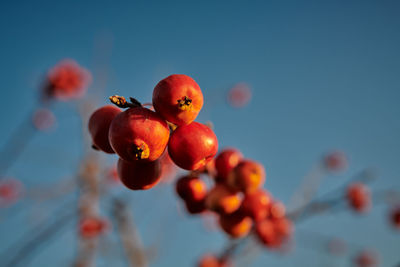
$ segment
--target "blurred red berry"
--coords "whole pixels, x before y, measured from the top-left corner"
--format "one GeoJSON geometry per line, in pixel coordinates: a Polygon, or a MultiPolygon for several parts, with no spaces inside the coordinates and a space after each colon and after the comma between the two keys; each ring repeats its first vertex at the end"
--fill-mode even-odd
{"type": "Polygon", "coordinates": [[[359,252],[356,256],[354,260],[355,266],[360,267],[377,267],[379,263],[378,256],[376,253],[376,252],[364,250],[364,251],[359,252]]]}
{"type": "Polygon", "coordinates": [[[247,215],[257,222],[262,220],[266,218],[269,214],[269,209],[272,200],[271,197],[266,191],[262,190],[259,190],[254,192],[246,194],[242,202],[241,207],[242,211],[247,215]]]}
{"type": "Polygon", "coordinates": [[[324,158],[324,165],[326,169],[333,172],[337,172],[342,171],[346,169],[348,165],[347,158],[345,153],[341,151],[334,151],[334,152],[327,154],[324,158]]]}
{"type": "Polygon", "coordinates": [[[369,210],[371,203],[371,198],[369,190],[367,186],[361,183],[354,183],[350,185],[349,185],[347,189],[347,200],[349,204],[353,209],[354,210],[361,213],[369,210]]]}
{"type": "Polygon", "coordinates": [[[233,168],[236,167],[243,157],[243,155],[238,150],[229,148],[225,149],[221,152],[219,154],[215,159],[215,166],[217,173],[217,180],[221,182],[226,182],[228,178],[228,175],[233,168]]]}
{"type": "Polygon", "coordinates": [[[400,230],[400,206],[399,206],[395,208],[391,211],[390,215],[390,219],[392,224],[396,229],[400,230]]]}
{"type": "Polygon", "coordinates": [[[1,181],[0,182],[0,206],[6,206],[12,204],[18,200],[21,196],[23,187],[20,181],[16,179],[10,178],[9,179],[5,179],[1,181]]]}
{"type": "Polygon", "coordinates": [[[88,71],[80,66],[75,61],[70,59],[67,59],[60,62],[49,71],[47,76],[48,84],[45,92],[48,96],[59,100],[66,101],[83,97],[86,92],[87,87],[88,87],[92,80],[91,75],[88,71]]]}
{"type": "Polygon", "coordinates": [[[158,159],[163,153],[167,145],[169,138],[169,129],[167,123],[156,113],[146,108],[139,107],[135,108],[130,108],[120,113],[112,120],[109,131],[109,140],[112,148],[121,158],[127,161],[153,161],[158,159]]]}
{"type": "Polygon", "coordinates": [[[197,214],[202,213],[207,210],[206,209],[204,199],[196,201],[194,200],[184,200],[186,208],[187,211],[191,214],[197,214]]]}
{"type": "Polygon", "coordinates": [[[168,151],[171,158],[176,165],[187,170],[197,170],[205,166],[210,161],[211,161],[217,152],[218,148],[218,141],[213,131],[207,126],[203,124],[195,122],[192,122],[191,124],[179,126],[171,135],[168,145],[168,151]]]}
{"type": "Polygon", "coordinates": [[[284,217],[286,213],[286,209],[284,204],[282,202],[273,200],[269,208],[269,214],[271,218],[275,219],[279,219],[284,217]]]}
{"type": "Polygon", "coordinates": [[[131,162],[126,161],[120,158],[117,165],[118,175],[122,183],[128,188],[132,190],[146,190],[151,188],[159,182],[161,173],[161,166],[159,160],[148,162],[137,161],[131,162]]]}
{"type": "Polygon", "coordinates": [[[205,200],[205,204],[207,209],[223,214],[227,214],[232,213],[237,210],[240,206],[242,201],[240,197],[236,192],[232,192],[228,187],[222,184],[216,184],[208,193],[205,200]]]}
{"type": "Polygon", "coordinates": [[[235,212],[230,214],[222,214],[221,213],[219,222],[221,227],[230,237],[235,238],[241,238],[245,236],[247,236],[251,229],[253,224],[252,219],[239,210],[235,212]]]}
{"type": "Polygon", "coordinates": [[[43,108],[39,108],[34,112],[32,120],[35,128],[40,131],[47,131],[51,129],[54,125],[56,121],[56,119],[54,115],[49,109],[43,108]]]}
{"type": "Polygon", "coordinates": [[[256,224],[255,228],[258,239],[266,246],[271,248],[279,246],[281,242],[280,241],[279,236],[275,228],[274,224],[272,220],[267,219],[256,223],[256,224]]]}
{"type": "Polygon", "coordinates": [[[203,95],[199,86],[191,77],[181,74],[175,74],[169,76],[158,83],[154,89],[152,101],[155,109],[165,120],[177,125],[182,125],[189,124],[195,120],[203,105],[203,95]]]}
{"type": "Polygon", "coordinates": [[[199,201],[204,199],[207,193],[207,188],[205,183],[206,182],[202,181],[199,177],[185,176],[179,179],[176,184],[176,189],[177,193],[183,200],[190,201],[199,201]]]}
{"type": "Polygon", "coordinates": [[[100,108],[93,112],[89,119],[88,126],[89,130],[92,140],[94,146],[98,149],[110,154],[115,153],[110,144],[108,134],[109,136],[109,131],[111,123],[116,116],[121,113],[121,110],[117,107],[113,105],[107,105],[100,108]]]}
{"type": "Polygon", "coordinates": [[[82,219],[79,224],[79,233],[82,238],[86,238],[87,239],[97,237],[102,234],[109,228],[109,224],[108,221],[102,218],[96,217],[88,217],[82,219]]]}
{"type": "Polygon", "coordinates": [[[246,106],[249,102],[251,100],[252,94],[250,87],[246,84],[244,83],[238,83],[228,91],[228,103],[234,107],[239,108],[246,106]]]}
{"type": "Polygon", "coordinates": [[[255,161],[246,159],[240,162],[229,174],[228,180],[228,184],[234,189],[239,190],[243,192],[248,193],[256,191],[264,185],[266,175],[264,167],[259,163],[255,161]]]}

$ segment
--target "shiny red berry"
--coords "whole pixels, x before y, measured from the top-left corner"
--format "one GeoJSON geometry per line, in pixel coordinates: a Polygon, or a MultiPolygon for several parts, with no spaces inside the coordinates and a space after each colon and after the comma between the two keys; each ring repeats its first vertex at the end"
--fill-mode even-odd
{"type": "Polygon", "coordinates": [[[168,145],[168,151],[171,158],[176,165],[187,170],[196,170],[202,168],[210,161],[211,161],[217,152],[218,148],[218,141],[213,131],[207,126],[203,124],[195,122],[192,122],[191,124],[179,126],[171,135],[168,145]]]}
{"type": "Polygon", "coordinates": [[[203,95],[199,86],[191,77],[181,74],[175,74],[169,76],[158,83],[154,89],[152,102],[157,113],[158,113],[166,120],[177,125],[181,125],[188,124],[194,121],[203,106],[203,95]]]}
{"type": "Polygon", "coordinates": [[[113,105],[107,105],[98,109],[92,113],[88,124],[89,132],[91,136],[93,144],[96,148],[103,151],[107,153],[115,153],[110,144],[108,134],[109,136],[109,130],[111,123],[116,116],[121,113],[121,110],[117,107],[113,105]]]}
{"type": "Polygon", "coordinates": [[[231,237],[234,238],[241,238],[248,235],[252,227],[253,222],[251,218],[247,216],[239,210],[235,212],[230,214],[224,214],[220,216],[220,220],[219,220],[221,228],[231,237]]]}
{"type": "Polygon", "coordinates": [[[239,195],[235,192],[231,191],[228,187],[222,184],[216,184],[208,193],[205,199],[205,204],[207,209],[223,214],[227,214],[232,213],[239,209],[242,200],[239,195]]]}
{"type": "Polygon", "coordinates": [[[167,145],[169,137],[169,129],[167,123],[156,113],[146,108],[138,107],[134,108],[130,108],[115,117],[111,124],[109,132],[109,140],[112,148],[120,157],[127,161],[137,161],[135,160],[153,161],[159,158],[163,153],[167,145]]]}
{"type": "Polygon", "coordinates": [[[137,161],[129,162],[119,158],[117,167],[118,175],[122,183],[128,188],[132,190],[146,190],[151,188],[159,182],[161,174],[161,165],[159,160],[154,161],[150,162],[137,161]]]}

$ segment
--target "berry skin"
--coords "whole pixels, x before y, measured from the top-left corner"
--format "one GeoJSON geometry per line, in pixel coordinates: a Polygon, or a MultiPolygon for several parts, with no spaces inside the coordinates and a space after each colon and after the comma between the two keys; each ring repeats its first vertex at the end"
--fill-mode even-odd
{"type": "Polygon", "coordinates": [[[113,105],[106,105],[96,110],[91,116],[88,124],[89,132],[92,138],[93,145],[98,149],[110,154],[115,153],[110,144],[108,136],[109,130],[111,123],[116,116],[121,113],[121,110],[113,105]]]}
{"type": "Polygon", "coordinates": [[[233,168],[242,160],[243,156],[238,150],[234,149],[224,149],[215,159],[215,167],[217,171],[217,180],[221,182],[226,182],[228,178],[228,175],[233,168]]]}
{"type": "Polygon", "coordinates": [[[117,166],[118,175],[122,183],[128,188],[132,190],[146,190],[151,188],[156,185],[159,181],[161,176],[161,165],[159,160],[154,161],[150,162],[143,162],[139,161],[129,162],[119,158],[117,166]]]}
{"type": "Polygon", "coordinates": [[[347,200],[349,204],[353,209],[355,211],[361,213],[365,212],[369,209],[371,202],[371,200],[370,193],[368,189],[364,184],[360,183],[353,183],[348,187],[347,192],[347,200]]]}
{"type": "Polygon", "coordinates": [[[195,202],[200,201],[204,199],[207,193],[207,188],[205,182],[201,180],[201,179],[197,177],[186,176],[179,179],[176,184],[176,189],[177,193],[183,200],[188,201],[195,202]]]}
{"type": "Polygon", "coordinates": [[[197,214],[202,213],[207,210],[206,209],[204,199],[197,201],[185,200],[185,204],[187,211],[191,214],[197,214]]]}
{"type": "Polygon", "coordinates": [[[229,188],[222,184],[218,184],[209,191],[207,195],[205,200],[205,204],[208,209],[216,212],[222,214],[227,214],[232,213],[239,209],[241,202],[240,196],[236,193],[231,191],[229,188]]]}
{"type": "Polygon", "coordinates": [[[169,76],[158,83],[154,89],[152,101],[155,109],[165,120],[177,125],[182,125],[189,124],[195,120],[203,105],[203,95],[199,86],[191,77],[181,74],[175,74],[169,76]]]}
{"type": "Polygon", "coordinates": [[[221,228],[229,235],[233,238],[241,238],[245,236],[247,236],[251,229],[253,223],[251,218],[246,216],[246,215],[239,210],[231,214],[225,214],[220,216],[220,220],[219,220],[221,228]]]}
{"type": "Polygon", "coordinates": [[[210,161],[211,161],[217,152],[218,148],[218,141],[213,131],[207,126],[193,121],[191,124],[179,126],[171,135],[168,145],[168,152],[173,162],[180,167],[187,170],[196,170],[202,168],[210,161]]]}
{"type": "Polygon", "coordinates": [[[242,160],[230,173],[228,179],[228,184],[233,188],[241,191],[247,193],[254,192],[264,184],[265,180],[265,171],[263,166],[259,163],[255,161],[251,160],[242,160]]]}
{"type": "Polygon", "coordinates": [[[109,132],[109,140],[112,148],[121,158],[127,161],[143,160],[148,161],[153,161],[158,159],[163,153],[167,145],[169,137],[169,129],[167,123],[156,113],[146,108],[138,107],[130,108],[115,117],[111,124],[109,132]]]}
{"type": "Polygon", "coordinates": [[[272,199],[270,195],[266,192],[262,190],[258,190],[258,191],[252,193],[246,194],[243,200],[241,207],[242,211],[256,222],[260,221],[266,218],[269,214],[269,207],[271,204],[272,199]]]}

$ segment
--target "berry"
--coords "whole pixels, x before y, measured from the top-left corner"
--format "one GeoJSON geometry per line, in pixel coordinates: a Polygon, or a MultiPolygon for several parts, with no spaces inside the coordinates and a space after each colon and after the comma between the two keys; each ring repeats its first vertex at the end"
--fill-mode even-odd
{"type": "Polygon", "coordinates": [[[103,233],[109,228],[109,224],[108,221],[102,218],[92,217],[88,217],[82,219],[79,224],[79,232],[81,237],[87,239],[96,237],[103,233]]]}
{"type": "Polygon", "coordinates": [[[272,220],[267,219],[257,223],[255,227],[256,233],[258,238],[265,246],[270,247],[276,247],[280,245],[280,241],[279,236],[275,228],[275,226],[272,220]]]}
{"type": "Polygon", "coordinates": [[[293,225],[291,221],[289,219],[285,218],[282,218],[274,220],[273,221],[275,229],[275,230],[280,237],[284,239],[287,238],[292,234],[293,230],[293,225]]]}
{"type": "Polygon", "coordinates": [[[209,191],[206,197],[205,202],[206,207],[210,210],[223,214],[228,214],[233,212],[240,208],[241,200],[240,196],[236,193],[231,191],[229,188],[222,184],[218,184],[209,191]]]}
{"type": "Polygon", "coordinates": [[[0,181],[0,206],[6,206],[11,204],[15,202],[19,199],[21,195],[23,190],[23,186],[19,180],[9,178],[11,179],[7,179],[0,181]]]}
{"type": "Polygon", "coordinates": [[[169,129],[167,123],[156,113],[146,108],[138,107],[133,108],[129,108],[115,117],[111,124],[109,132],[109,140],[112,148],[121,158],[127,161],[143,160],[148,161],[153,161],[159,158],[163,153],[169,140],[169,129]]]}
{"type": "Polygon", "coordinates": [[[215,159],[215,167],[217,171],[217,180],[221,182],[226,182],[228,178],[228,175],[233,168],[240,162],[243,157],[243,156],[238,150],[234,149],[224,149],[215,159]]]}
{"type": "Polygon", "coordinates": [[[228,179],[228,184],[233,188],[241,191],[247,193],[254,192],[264,184],[265,180],[265,171],[263,166],[259,163],[252,160],[242,160],[230,173],[228,179]]]}
{"type": "Polygon", "coordinates": [[[349,186],[347,190],[347,200],[349,204],[356,212],[361,212],[359,213],[366,212],[369,208],[371,203],[371,199],[369,190],[368,189],[364,184],[360,183],[354,183],[350,185],[349,186]]]}
{"type": "Polygon", "coordinates": [[[242,212],[238,210],[238,211],[235,212],[231,214],[225,214],[220,216],[220,220],[219,220],[221,228],[229,235],[233,238],[241,238],[245,236],[250,232],[252,225],[252,221],[250,217],[248,217],[242,212]]]}
{"type": "Polygon", "coordinates": [[[400,207],[396,207],[398,208],[393,209],[391,212],[390,216],[391,222],[392,224],[395,228],[400,230],[400,207]]]}
{"type": "Polygon", "coordinates": [[[161,165],[159,160],[154,161],[150,162],[143,162],[139,161],[129,162],[119,158],[117,166],[118,175],[122,183],[127,187],[132,190],[146,190],[151,188],[159,182],[161,174],[161,165]]]}
{"type": "Polygon", "coordinates": [[[190,201],[194,202],[203,200],[205,197],[207,193],[207,188],[205,183],[201,179],[197,177],[186,176],[179,179],[176,184],[176,189],[177,193],[182,199],[186,201],[190,201]]]}
{"type": "Polygon", "coordinates": [[[39,108],[34,112],[32,120],[33,121],[33,125],[37,130],[42,131],[47,131],[51,129],[54,125],[56,121],[56,119],[54,115],[49,109],[43,108],[39,108]]]}
{"type": "Polygon", "coordinates": [[[324,164],[325,168],[329,171],[337,172],[342,171],[346,169],[348,164],[346,154],[341,151],[335,151],[331,153],[326,155],[324,158],[324,164]]]}
{"type": "Polygon", "coordinates": [[[91,136],[93,144],[96,148],[110,154],[115,153],[110,144],[108,136],[109,130],[111,123],[116,116],[121,113],[121,110],[113,105],[106,105],[96,110],[91,116],[88,124],[89,132],[91,136]]]}
{"type": "Polygon", "coordinates": [[[243,83],[239,83],[229,90],[228,96],[228,100],[229,104],[236,108],[240,108],[246,106],[249,102],[251,100],[252,94],[250,87],[247,84],[243,83]]]}
{"type": "Polygon", "coordinates": [[[355,265],[358,267],[374,267],[378,266],[379,261],[378,260],[378,255],[374,252],[365,250],[358,253],[354,260],[355,265]]]}
{"type": "Polygon", "coordinates": [[[195,120],[203,105],[203,95],[199,86],[192,78],[186,75],[179,74],[175,74],[169,76],[158,83],[154,89],[152,101],[155,109],[165,120],[177,125],[182,125],[189,124],[195,120]]]}
{"type": "Polygon", "coordinates": [[[179,126],[171,135],[168,145],[168,151],[171,158],[176,165],[187,170],[196,170],[202,168],[210,161],[211,161],[217,152],[218,148],[218,141],[213,131],[205,125],[193,121],[191,124],[179,126]]]}
{"type": "Polygon", "coordinates": [[[272,199],[270,195],[266,192],[262,190],[259,190],[252,193],[246,194],[243,200],[241,207],[242,211],[247,215],[257,222],[262,220],[266,218],[269,214],[269,207],[271,204],[272,199]]]}
{"type": "Polygon", "coordinates": [[[56,98],[56,99],[64,101],[81,98],[85,94],[86,90],[89,85],[91,81],[91,76],[89,72],[73,60],[68,59],[60,62],[48,72],[48,83],[45,89],[45,94],[50,97],[56,98]]]}

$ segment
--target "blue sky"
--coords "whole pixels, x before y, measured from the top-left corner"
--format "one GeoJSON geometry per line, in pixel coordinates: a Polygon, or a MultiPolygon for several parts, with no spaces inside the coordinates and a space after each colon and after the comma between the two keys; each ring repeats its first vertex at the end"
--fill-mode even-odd
{"type": "MultiPolygon", "coordinates": [[[[63,58],[72,58],[93,72],[94,82],[89,94],[102,104],[107,102],[105,97],[112,94],[133,96],[145,102],[150,101],[152,90],[158,81],[172,73],[182,73],[192,76],[202,88],[206,103],[197,121],[212,121],[221,147],[236,146],[247,156],[262,162],[266,167],[268,177],[265,187],[286,203],[301,180],[324,153],[336,148],[345,151],[349,157],[350,167],[346,173],[328,178],[321,191],[328,191],[365,167],[375,167],[381,178],[372,185],[373,189],[400,188],[399,172],[400,126],[400,3],[396,1],[165,1],[156,2],[144,1],[18,1],[0,3],[1,50],[0,77],[3,96],[9,101],[2,101],[0,145],[4,144],[14,129],[35,104],[39,84],[45,71],[63,58]],[[229,87],[238,82],[247,82],[253,90],[253,100],[244,109],[234,109],[227,105],[224,97],[229,87]]],[[[21,158],[7,174],[20,178],[28,187],[54,182],[75,172],[82,156],[81,125],[72,104],[58,103],[54,110],[58,120],[58,127],[54,132],[36,136],[21,158]]],[[[169,219],[178,228],[161,243],[160,254],[152,266],[187,266],[208,249],[221,250],[226,238],[219,233],[206,231],[199,218],[178,217],[175,206],[178,202],[170,187],[137,194],[131,197],[144,202],[159,195],[160,203],[151,202],[154,207],[132,207],[146,243],[157,238],[151,228],[160,223],[160,211],[170,210],[169,219]],[[146,220],[140,220],[145,209],[151,209],[146,220]]],[[[400,236],[388,227],[385,220],[387,207],[380,205],[368,216],[360,218],[346,212],[318,217],[302,224],[299,228],[342,237],[379,250],[384,266],[392,266],[399,261],[400,236]]],[[[264,252],[254,262],[254,266],[292,266],[296,263],[306,266],[320,266],[329,261],[332,266],[348,266],[347,259],[333,261],[323,253],[302,246],[299,239],[299,248],[290,256],[283,259],[270,252],[264,252]]],[[[67,265],[74,255],[74,228],[71,224],[69,229],[36,255],[29,266],[40,266],[46,263],[67,265]]],[[[5,248],[19,235],[30,227],[25,224],[29,203],[20,203],[11,210],[22,209],[22,214],[0,221],[1,242],[0,248],[5,248]]],[[[58,203],[48,204],[50,216],[58,203]]],[[[99,265],[107,266],[107,261],[99,259],[99,265]]],[[[163,230],[168,233],[170,225],[161,226],[163,230]]],[[[116,257],[115,266],[123,263],[116,257]]]]}

